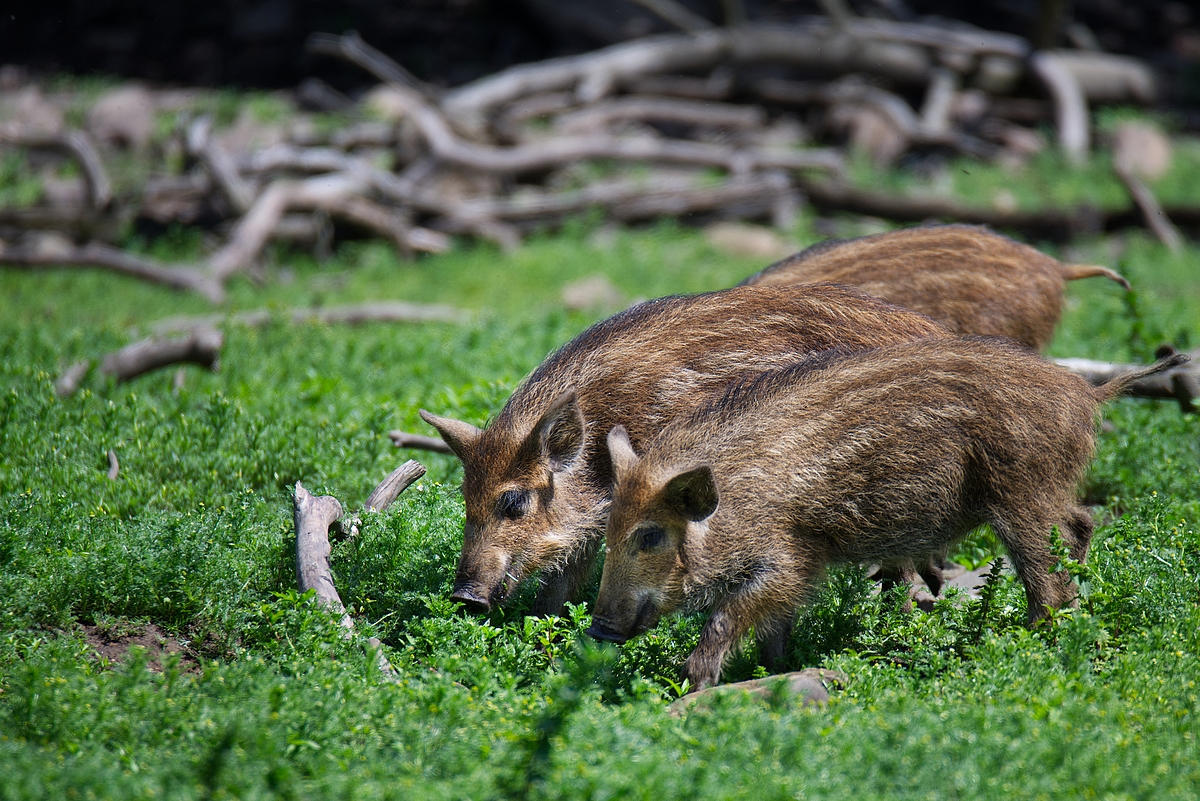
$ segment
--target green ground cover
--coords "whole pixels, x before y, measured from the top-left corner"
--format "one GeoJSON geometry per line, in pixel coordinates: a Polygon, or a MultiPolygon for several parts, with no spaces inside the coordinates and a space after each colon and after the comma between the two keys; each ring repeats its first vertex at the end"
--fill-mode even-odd
{"type": "MultiPolygon", "coordinates": [[[[680,665],[699,634],[699,618],[674,618],[620,649],[589,642],[585,606],[558,620],[525,619],[529,596],[487,618],[464,617],[446,600],[461,536],[460,470],[452,458],[419,454],[430,474],[333,554],[339,588],[364,628],[381,637],[405,681],[393,685],[311,600],[295,595],[290,490],[295,481],[354,506],[403,458],[384,436],[391,427],[424,432],[417,408],[485,423],[529,369],[598,316],[561,311],[562,285],[603,273],[630,298],[729,286],[763,264],[714,251],[697,232],[667,223],[640,231],[615,231],[580,222],[507,255],[482,245],[407,264],[378,244],[348,244],[327,264],[283,252],[266,287],[234,286],[232,308],[276,307],[387,298],[452,303],[475,313],[465,325],[230,328],[218,374],[191,368],[177,393],[169,370],[117,387],[94,378],[74,398],[56,399],[52,383],[63,366],[123,345],[156,318],[209,311],[202,301],[108,275],[0,273],[0,766],[0,798],[895,798],[1162,798],[1194,796],[1200,784],[1197,705],[1200,694],[1200,423],[1171,405],[1122,400],[1107,407],[1099,453],[1081,491],[1102,520],[1081,583],[1082,605],[1045,630],[1026,630],[1023,591],[1011,579],[996,579],[987,605],[952,594],[930,614],[902,614],[894,597],[878,597],[859,569],[837,569],[797,627],[790,653],[791,667],[823,666],[845,671],[850,682],[825,709],[733,698],[682,719],[666,715],[680,665]],[[96,640],[158,627],[184,646],[183,656],[110,660],[96,653],[96,640]],[[108,449],[120,456],[119,477],[106,478],[108,449]]],[[[1053,354],[1119,359],[1146,359],[1160,341],[1200,345],[1200,247],[1174,257],[1140,234],[1076,243],[1070,258],[1119,265],[1139,289],[1132,300],[1098,279],[1073,284],[1053,354]]],[[[163,257],[195,257],[199,237],[181,232],[140,246],[163,257]]],[[[730,680],[757,674],[752,645],[725,673],[730,680]]],[[[794,233],[800,245],[817,238],[806,218],[794,233]]],[[[992,546],[979,540],[973,557],[986,560],[992,546]]]]}

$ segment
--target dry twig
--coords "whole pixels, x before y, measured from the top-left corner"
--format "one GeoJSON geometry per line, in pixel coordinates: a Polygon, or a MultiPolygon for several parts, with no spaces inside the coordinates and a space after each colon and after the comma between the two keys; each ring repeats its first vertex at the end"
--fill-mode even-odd
{"type": "Polygon", "coordinates": [[[388,436],[396,448],[414,449],[446,454],[453,453],[448,445],[440,438],[410,433],[398,430],[388,431],[388,436]]]}

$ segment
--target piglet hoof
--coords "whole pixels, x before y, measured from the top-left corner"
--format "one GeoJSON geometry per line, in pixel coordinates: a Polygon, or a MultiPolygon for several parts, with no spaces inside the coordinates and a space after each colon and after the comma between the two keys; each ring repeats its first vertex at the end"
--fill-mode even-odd
{"type": "Polygon", "coordinates": [[[837,671],[815,668],[810,668],[799,671],[731,684],[710,687],[692,692],[672,703],[668,709],[668,714],[673,717],[679,717],[697,709],[711,705],[712,700],[718,696],[726,696],[736,693],[746,693],[765,700],[780,696],[793,700],[801,706],[824,705],[829,701],[829,689],[844,686],[847,680],[845,675],[837,671]]]}

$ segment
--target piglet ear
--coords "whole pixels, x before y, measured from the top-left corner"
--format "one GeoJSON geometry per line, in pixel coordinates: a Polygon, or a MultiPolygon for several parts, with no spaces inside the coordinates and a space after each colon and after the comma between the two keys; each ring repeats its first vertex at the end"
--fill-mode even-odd
{"type": "Polygon", "coordinates": [[[541,455],[549,462],[551,470],[558,472],[569,469],[582,454],[584,445],[585,423],[578,401],[576,393],[573,389],[565,392],[554,401],[534,429],[533,435],[539,439],[541,455]]]}
{"type": "Polygon", "coordinates": [[[455,454],[462,460],[473,450],[481,435],[482,430],[468,423],[431,414],[424,410],[420,410],[419,414],[425,422],[437,429],[442,438],[455,454]]]}
{"type": "Polygon", "coordinates": [[[666,506],[686,519],[696,522],[706,519],[716,511],[719,503],[719,496],[711,468],[706,464],[678,473],[668,481],[663,491],[663,498],[666,506]]]}
{"type": "Polygon", "coordinates": [[[624,477],[636,467],[639,459],[633,448],[627,432],[624,426],[617,425],[608,433],[607,442],[616,482],[620,483],[624,477]]]}

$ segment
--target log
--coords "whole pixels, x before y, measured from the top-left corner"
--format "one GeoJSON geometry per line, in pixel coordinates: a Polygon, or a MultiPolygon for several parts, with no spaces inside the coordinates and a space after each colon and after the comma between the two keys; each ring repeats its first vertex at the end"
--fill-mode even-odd
{"type": "Polygon", "coordinates": [[[451,454],[452,452],[448,445],[440,438],[410,433],[398,430],[388,431],[388,435],[395,447],[400,448],[423,450],[438,453],[451,454]]]}
{"type": "MultiPolygon", "coordinates": [[[[1177,367],[1139,379],[1131,383],[1124,394],[1141,398],[1173,400],[1178,402],[1182,412],[1189,413],[1200,411],[1197,403],[1200,399],[1200,350],[1190,352],[1191,360],[1177,367]]],[[[1121,374],[1142,368],[1141,365],[1124,364],[1077,358],[1054,359],[1059,365],[1079,375],[1093,385],[1099,385],[1121,374]]]]}
{"type": "Polygon", "coordinates": [[[168,267],[101,243],[91,243],[81,246],[74,246],[64,240],[47,242],[43,236],[43,242],[34,246],[8,245],[0,241],[0,265],[39,269],[54,268],[99,268],[177,289],[185,289],[199,293],[215,304],[224,301],[224,291],[220,284],[201,271],[186,267],[168,267]]]}
{"type": "Polygon", "coordinates": [[[1074,74],[1054,52],[1038,51],[1030,60],[1030,66],[1033,72],[1043,83],[1051,95],[1055,109],[1055,120],[1060,148],[1072,163],[1081,164],[1086,160],[1090,146],[1090,133],[1087,100],[1074,74]]]}
{"type": "Polygon", "coordinates": [[[55,134],[0,127],[0,143],[19,147],[51,149],[66,153],[79,163],[87,187],[90,204],[94,209],[103,210],[109,206],[113,198],[111,183],[90,137],[81,131],[69,131],[55,134]]]}

